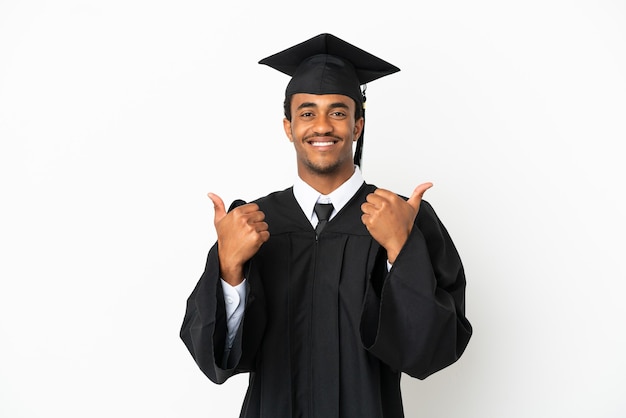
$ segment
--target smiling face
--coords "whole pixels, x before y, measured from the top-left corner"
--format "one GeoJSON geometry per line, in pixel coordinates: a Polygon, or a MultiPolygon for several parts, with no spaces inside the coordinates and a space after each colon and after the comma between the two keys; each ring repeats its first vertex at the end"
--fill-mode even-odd
{"type": "Polygon", "coordinates": [[[355,101],[348,96],[331,94],[321,95],[299,93],[293,95],[291,101],[291,121],[284,119],[284,129],[290,141],[294,143],[297,156],[298,175],[310,185],[320,178],[338,180],[340,185],[351,176],[354,170],[352,148],[353,144],[360,136],[364,122],[363,118],[355,119],[355,101]]]}

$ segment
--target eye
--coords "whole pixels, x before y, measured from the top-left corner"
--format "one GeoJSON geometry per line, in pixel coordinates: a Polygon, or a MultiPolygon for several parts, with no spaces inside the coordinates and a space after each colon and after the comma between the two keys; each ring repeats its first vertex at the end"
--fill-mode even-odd
{"type": "Polygon", "coordinates": [[[303,111],[300,115],[301,118],[306,118],[306,119],[310,118],[314,116],[313,112],[309,111],[303,111]]]}
{"type": "Polygon", "coordinates": [[[342,119],[346,117],[347,116],[345,112],[340,110],[336,110],[330,114],[330,116],[336,119],[342,119]]]}

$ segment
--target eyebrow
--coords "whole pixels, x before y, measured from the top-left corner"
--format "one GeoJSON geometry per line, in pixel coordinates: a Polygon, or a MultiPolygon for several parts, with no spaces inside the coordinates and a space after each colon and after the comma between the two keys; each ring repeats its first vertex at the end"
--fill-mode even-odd
{"type": "MultiPolygon", "coordinates": [[[[316,103],[312,102],[304,102],[298,106],[296,110],[300,110],[304,108],[317,108],[318,106],[316,103]]],[[[340,108],[344,109],[348,109],[349,107],[348,105],[342,102],[336,102],[329,105],[329,108],[332,109],[340,108]]]]}

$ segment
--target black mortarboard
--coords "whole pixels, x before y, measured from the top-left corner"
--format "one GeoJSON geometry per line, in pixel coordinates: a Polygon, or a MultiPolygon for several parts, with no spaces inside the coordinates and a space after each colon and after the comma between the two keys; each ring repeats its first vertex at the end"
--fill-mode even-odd
{"type": "MultiPolygon", "coordinates": [[[[267,65],[292,77],[286,89],[286,98],[296,93],[323,94],[341,94],[353,98],[358,105],[364,105],[365,97],[361,90],[361,86],[384,76],[400,71],[397,67],[330,34],[321,34],[308,40],[263,59],[258,63],[267,65]]],[[[360,165],[363,136],[361,133],[355,153],[355,164],[360,165]]]]}

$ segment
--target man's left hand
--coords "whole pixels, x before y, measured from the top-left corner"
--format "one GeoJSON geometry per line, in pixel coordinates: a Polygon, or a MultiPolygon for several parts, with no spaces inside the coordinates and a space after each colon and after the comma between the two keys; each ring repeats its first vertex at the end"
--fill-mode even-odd
{"type": "Polygon", "coordinates": [[[433,183],[423,183],[415,188],[410,198],[406,201],[393,192],[383,189],[378,189],[368,195],[361,207],[363,214],[361,220],[374,239],[386,249],[389,262],[393,263],[404,245],[413,227],[421,202],[424,192],[431,187],[433,183]]]}

